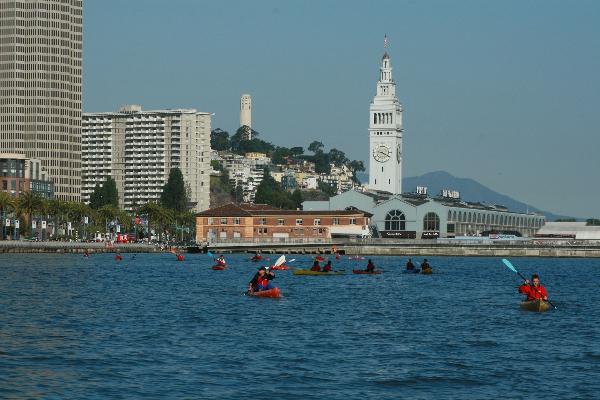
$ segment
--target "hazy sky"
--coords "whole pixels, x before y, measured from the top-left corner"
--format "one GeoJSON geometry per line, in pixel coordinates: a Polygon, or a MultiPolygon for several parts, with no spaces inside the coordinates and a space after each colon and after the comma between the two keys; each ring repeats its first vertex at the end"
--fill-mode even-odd
{"type": "Polygon", "coordinates": [[[253,126],[264,139],[283,146],[306,145],[316,139],[345,151],[350,158],[368,161],[368,108],[374,92],[386,32],[398,95],[404,107],[404,176],[410,176],[443,169],[457,176],[472,178],[502,193],[552,212],[584,217],[600,215],[600,1],[296,1],[86,0],[84,12],[84,111],[111,111],[124,104],[140,104],[146,109],[186,107],[215,113],[212,126],[235,132],[239,124],[239,97],[243,92],[253,95],[253,126]]]}

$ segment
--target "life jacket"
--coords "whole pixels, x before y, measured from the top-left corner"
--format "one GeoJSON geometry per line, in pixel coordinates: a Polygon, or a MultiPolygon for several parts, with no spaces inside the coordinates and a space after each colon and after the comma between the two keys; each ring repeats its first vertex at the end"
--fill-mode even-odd
{"type": "Polygon", "coordinates": [[[323,268],[323,272],[330,272],[331,270],[331,265],[329,264],[325,265],[323,268]]]}
{"type": "Polygon", "coordinates": [[[257,288],[264,288],[268,286],[268,280],[265,275],[264,277],[259,276],[257,279],[257,288]]]}
{"type": "Polygon", "coordinates": [[[519,292],[523,294],[527,295],[527,301],[542,299],[545,295],[547,298],[547,292],[544,286],[541,285],[537,287],[531,286],[533,285],[528,285],[524,284],[519,287],[519,292]]]}

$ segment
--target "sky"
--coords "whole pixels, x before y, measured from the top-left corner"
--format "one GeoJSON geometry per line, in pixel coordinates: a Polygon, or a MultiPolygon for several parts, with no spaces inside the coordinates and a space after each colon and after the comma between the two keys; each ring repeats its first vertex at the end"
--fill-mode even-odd
{"type": "Polygon", "coordinates": [[[211,126],[234,133],[239,125],[239,98],[242,93],[251,93],[253,105],[252,125],[262,139],[284,146],[306,146],[315,139],[345,152],[349,158],[362,160],[368,165],[368,139],[369,105],[375,93],[383,47],[383,37],[387,34],[397,94],[404,108],[403,176],[412,176],[438,170],[478,181],[492,189],[539,208],[559,214],[600,218],[600,1],[592,1],[368,1],[315,1],[85,0],[84,5],[84,112],[114,111],[124,104],[140,104],[144,109],[193,108],[214,114],[211,126]]]}

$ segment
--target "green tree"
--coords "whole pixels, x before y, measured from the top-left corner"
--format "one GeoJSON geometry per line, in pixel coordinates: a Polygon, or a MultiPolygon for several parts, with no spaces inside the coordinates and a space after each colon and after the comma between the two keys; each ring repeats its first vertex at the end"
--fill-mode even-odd
{"type": "Polygon", "coordinates": [[[111,177],[109,175],[102,184],[103,185],[97,184],[96,185],[93,192],[90,197],[90,207],[93,209],[98,209],[108,204],[118,207],[118,193],[115,180],[111,177]]]}
{"type": "Polygon", "coordinates": [[[330,184],[319,180],[317,184],[319,190],[325,193],[329,196],[333,196],[337,194],[337,188],[330,184]]]}
{"type": "Polygon", "coordinates": [[[576,222],[576,219],[571,217],[568,217],[564,218],[559,218],[554,222],[576,222]]]}
{"type": "Polygon", "coordinates": [[[329,160],[329,155],[321,151],[322,152],[317,152],[313,157],[313,161],[315,164],[315,171],[316,173],[320,173],[329,174],[331,171],[331,166],[329,160]]]}
{"type": "Polygon", "coordinates": [[[211,132],[211,149],[218,151],[223,151],[231,149],[231,145],[228,132],[218,128],[211,132]]]}
{"type": "Polygon", "coordinates": [[[595,218],[591,218],[586,220],[586,225],[589,226],[600,226],[600,219],[595,218]]]}
{"type": "Polygon", "coordinates": [[[4,234],[5,220],[9,213],[15,211],[16,207],[16,199],[12,196],[6,192],[0,191],[0,217],[2,220],[0,226],[2,226],[2,230],[0,233],[2,236],[0,239],[5,240],[4,234]]]}
{"type": "Polygon", "coordinates": [[[329,162],[339,167],[340,166],[344,165],[349,161],[346,157],[344,152],[340,150],[334,148],[329,151],[329,162]]]}
{"type": "Polygon", "coordinates": [[[294,208],[299,209],[301,208],[303,200],[303,196],[301,191],[297,189],[293,191],[291,197],[292,203],[293,201],[294,208]]]}
{"type": "Polygon", "coordinates": [[[323,151],[324,146],[322,142],[317,141],[313,141],[308,147],[308,150],[316,154],[323,151]]]}
{"type": "Polygon", "coordinates": [[[172,168],[167,182],[163,187],[163,191],[161,195],[160,202],[163,207],[180,212],[187,210],[187,204],[188,200],[186,195],[185,184],[180,168],[172,168]]]}
{"type": "Polygon", "coordinates": [[[297,157],[304,154],[304,150],[303,147],[293,147],[289,149],[292,156],[297,157]]]}
{"type": "Polygon", "coordinates": [[[365,171],[365,167],[363,161],[357,160],[352,160],[348,165],[350,169],[351,169],[353,173],[352,177],[352,181],[356,183],[360,183],[360,182],[357,175],[358,172],[363,172],[365,171]]]}
{"type": "Polygon", "coordinates": [[[25,226],[21,228],[22,232],[29,232],[30,228],[31,221],[34,214],[38,212],[42,209],[42,199],[40,195],[30,191],[26,191],[28,192],[23,192],[19,195],[17,203],[19,214],[24,217],[24,224],[25,226]]]}
{"type": "Polygon", "coordinates": [[[292,154],[291,149],[289,149],[285,147],[277,147],[272,153],[271,158],[271,162],[274,164],[285,164],[288,157],[292,156],[292,154]]]}

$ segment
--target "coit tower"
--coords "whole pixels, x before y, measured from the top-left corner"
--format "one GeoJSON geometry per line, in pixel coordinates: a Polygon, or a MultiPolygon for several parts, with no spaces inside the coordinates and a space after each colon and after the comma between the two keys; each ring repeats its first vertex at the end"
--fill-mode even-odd
{"type": "Polygon", "coordinates": [[[251,140],[251,120],[252,102],[250,94],[242,94],[240,101],[240,127],[244,127],[244,126],[248,127],[246,132],[247,136],[246,139],[251,140]]]}

